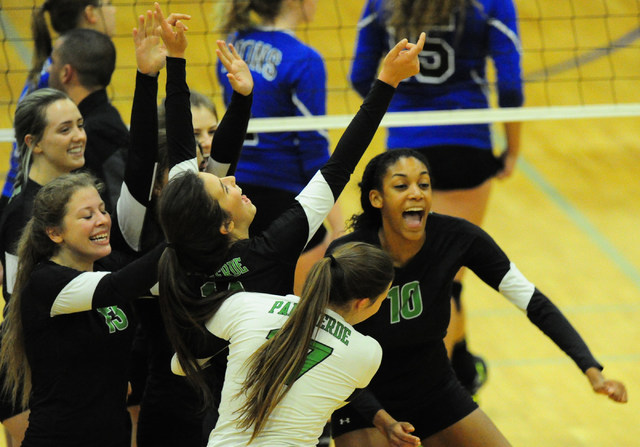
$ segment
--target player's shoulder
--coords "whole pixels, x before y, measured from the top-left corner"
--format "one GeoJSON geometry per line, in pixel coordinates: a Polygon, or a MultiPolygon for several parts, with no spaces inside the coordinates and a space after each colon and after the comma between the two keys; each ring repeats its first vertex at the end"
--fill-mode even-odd
{"type": "Polygon", "coordinates": [[[327,250],[327,253],[332,253],[336,249],[341,246],[351,242],[365,242],[377,246],[381,246],[376,232],[372,230],[362,229],[360,230],[356,230],[338,238],[331,242],[327,250]]]}

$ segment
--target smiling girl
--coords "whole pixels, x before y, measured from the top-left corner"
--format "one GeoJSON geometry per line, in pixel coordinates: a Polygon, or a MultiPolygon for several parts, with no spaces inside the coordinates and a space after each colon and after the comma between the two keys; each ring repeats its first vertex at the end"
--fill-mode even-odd
{"type": "MultiPolygon", "coordinates": [[[[368,388],[380,402],[371,404],[372,412],[383,407],[394,416],[411,422],[424,447],[435,446],[509,446],[507,440],[457,379],[448,359],[444,341],[450,316],[450,291],[457,271],[464,266],[518,307],[529,319],[571,358],[586,376],[595,392],[604,394],[616,402],[627,402],[626,387],[620,382],[606,379],[601,372],[603,368],[593,356],[580,336],[556,306],[524,276],[490,236],[477,226],[465,220],[431,212],[432,200],[431,179],[428,161],[419,151],[400,149],[380,154],[372,159],[365,169],[360,187],[363,212],[353,218],[354,232],[335,241],[329,251],[349,242],[362,241],[381,247],[394,260],[395,278],[389,294],[378,313],[355,328],[381,342],[384,354],[380,368],[368,388]]],[[[331,418],[337,447],[368,445],[384,447],[388,445],[369,421],[360,417],[357,403],[340,408],[331,418]]]]}
{"type": "Polygon", "coordinates": [[[81,445],[125,447],[130,446],[130,421],[126,406],[128,379],[128,360],[134,328],[131,318],[130,301],[144,294],[157,282],[157,261],[165,245],[159,246],[148,254],[115,273],[111,273],[107,256],[111,253],[110,239],[111,221],[92,176],[83,173],[63,175],[47,183],[35,196],[32,215],[20,239],[18,273],[14,292],[3,327],[0,363],[6,374],[4,391],[13,395],[15,404],[30,408],[29,423],[22,446],[65,446],[81,445]]]}

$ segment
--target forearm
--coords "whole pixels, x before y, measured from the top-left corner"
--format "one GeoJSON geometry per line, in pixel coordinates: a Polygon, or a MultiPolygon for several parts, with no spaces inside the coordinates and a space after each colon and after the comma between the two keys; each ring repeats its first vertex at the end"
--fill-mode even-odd
{"type": "Polygon", "coordinates": [[[507,152],[510,156],[515,157],[519,156],[520,148],[521,122],[506,122],[504,125],[507,144],[507,152]]]}
{"type": "Polygon", "coordinates": [[[234,92],[226,112],[220,122],[212,141],[211,155],[211,159],[208,164],[207,171],[219,176],[233,175],[239,159],[245,138],[251,113],[251,107],[253,99],[253,93],[246,96],[234,92]]]}
{"type": "Polygon", "coordinates": [[[179,58],[173,58],[167,57],[167,77],[165,106],[166,114],[166,128],[171,174],[174,174],[173,168],[178,165],[184,164],[186,169],[191,169],[197,171],[196,154],[196,143],[193,128],[190,103],[190,94],[186,79],[186,60],[179,58]]]}

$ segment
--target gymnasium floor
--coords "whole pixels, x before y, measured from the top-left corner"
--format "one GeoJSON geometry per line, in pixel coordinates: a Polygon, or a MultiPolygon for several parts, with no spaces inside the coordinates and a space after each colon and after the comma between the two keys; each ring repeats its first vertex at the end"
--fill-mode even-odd
{"type": "MultiPolygon", "coordinates": [[[[605,376],[623,381],[627,385],[630,403],[620,406],[593,392],[578,368],[515,308],[471,274],[467,276],[464,301],[467,309],[469,341],[472,350],[486,357],[489,364],[489,381],[480,393],[480,405],[515,446],[576,447],[640,447],[640,235],[640,144],[638,138],[640,118],[612,118],[528,122],[523,126],[522,155],[517,172],[509,180],[496,182],[485,226],[522,272],[556,303],[584,337],[598,359],[605,365],[605,376]]],[[[548,88],[534,83],[527,90],[527,105],[576,104],[581,100],[587,103],[640,102],[638,80],[611,82],[608,75],[640,72],[640,59],[637,53],[638,4],[627,0],[590,0],[579,5],[583,20],[565,21],[569,2],[518,0],[524,49],[538,48],[544,41],[558,45],[556,52],[525,52],[524,71],[534,79],[542,73],[542,61],[548,66],[551,79],[566,80],[548,88]],[[591,72],[606,75],[583,84],[582,91],[572,79],[579,75],[587,78],[591,72]],[[526,18],[541,13],[554,15],[555,19],[543,24],[526,18]],[[606,9],[612,17],[608,22],[594,19],[606,9]],[[582,51],[572,47],[578,40],[589,49],[582,51]],[[623,42],[619,48],[609,48],[609,41],[623,42]]],[[[345,93],[347,65],[338,58],[351,53],[355,34],[354,27],[364,0],[321,1],[314,28],[302,34],[327,57],[330,87],[329,112],[333,114],[353,113],[360,102],[353,93],[345,93]],[[323,24],[344,24],[337,32],[323,24]]],[[[173,3],[171,10],[193,13],[188,61],[196,66],[188,73],[192,87],[213,94],[213,76],[204,65],[213,60],[214,35],[204,38],[198,33],[212,27],[207,4],[173,3]]],[[[119,64],[111,91],[127,121],[126,96],[130,95],[134,61],[129,34],[136,13],[148,6],[125,6],[119,3],[117,44],[119,64]]],[[[357,190],[353,181],[339,202],[346,216],[357,211],[357,190]]],[[[382,150],[384,131],[380,131],[356,173],[356,180],[367,160],[382,150]]],[[[14,30],[27,31],[24,13],[11,16],[14,30]]],[[[0,144],[0,171],[6,170],[9,144],[0,144]]],[[[3,110],[0,114],[0,129],[11,125],[3,110]]],[[[18,0],[5,0],[4,22],[11,13],[7,7],[18,0]]],[[[341,131],[331,131],[332,142],[336,142],[341,131]]]]}

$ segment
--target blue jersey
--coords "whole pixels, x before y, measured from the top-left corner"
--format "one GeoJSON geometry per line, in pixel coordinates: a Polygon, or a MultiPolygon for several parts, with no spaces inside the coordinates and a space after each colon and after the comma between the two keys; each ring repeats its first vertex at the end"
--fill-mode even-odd
{"type": "MultiPolygon", "coordinates": [[[[488,108],[488,84],[486,78],[486,58],[491,57],[496,68],[498,101],[500,107],[517,107],[522,105],[523,98],[520,59],[521,45],[518,34],[515,8],[511,0],[475,0],[469,3],[465,14],[453,13],[450,17],[448,24],[435,26],[428,31],[424,49],[420,54],[421,72],[415,76],[401,82],[388,111],[417,111],[488,108]]],[[[350,77],[354,88],[362,95],[366,94],[375,78],[380,60],[396,42],[405,37],[414,43],[418,36],[396,36],[394,30],[385,24],[388,12],[385,8],[387,0],[368,0],[358,25],[359,34],[350,77]]],[[[484,149],[491,149],[489,124],[388,128],[388,148],[417,148],[444,145],[458,145],[484,149]]]]}
{"type": "MultiPolygon", "coordinates": [[[[228,39],[250,67],[255,84],[252,111],[252,116],[258,118],[296,116],[314,116],[326,114],[326,71],[321,54],[297,39],[291,32],[261,28],[254,28],[235,33],[228,39]]],[[[237,182],[280,189],[296,193],[300,192],[316,172],[329,158],[327,131],[294,132],[286,132],[249,134],[245,143],[236,173],[237,182]]],[[[229,103],[232,92],[224,67],[219,61],[217,67],[218,78],[223,88],[225,103],[229,103]]]]}
{"type": "MultiPolygon", "coordinates": [[[[19,154],[16,142],[14,140],[10,157],[10,165],[2,192],[3,196],[10,198],[13,193],[13,187],[19,166],[19,154]]],[[[52,62],[50,56],[45,62],[37,80],[35,83],[28,81],[25,84],[18,100],[19,102],[28,94],[38,89],[44,88],[49,86],[49,67],[52,62]]]]}

